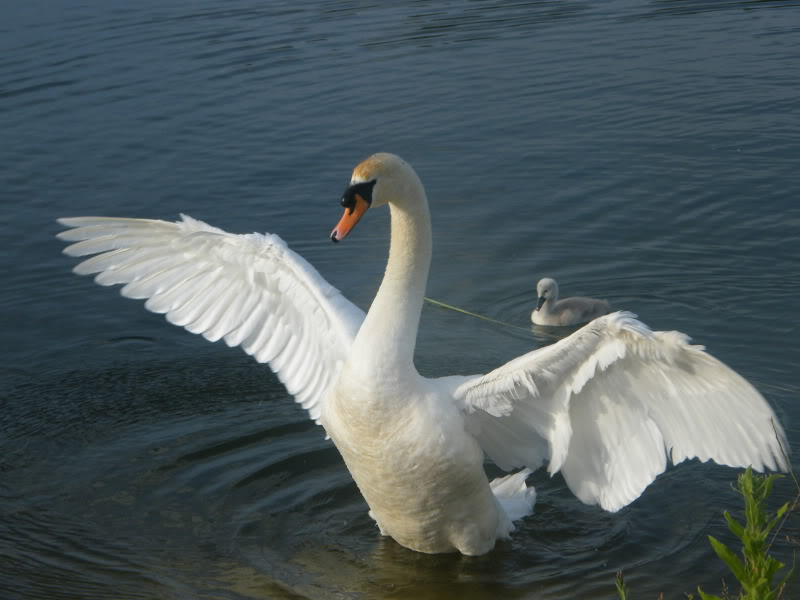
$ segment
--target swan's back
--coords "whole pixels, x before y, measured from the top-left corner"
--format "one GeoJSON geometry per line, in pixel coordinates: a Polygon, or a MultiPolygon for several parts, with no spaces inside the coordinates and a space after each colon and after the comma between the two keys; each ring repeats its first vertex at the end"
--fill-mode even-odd
{"type": "Polygon", "coordinates": [[[581,323],[590,321],[598,317],[608,314],[611,310],[610,304],[605,300],[583,297],[570,297],[558,301],[553,312],[567,325],[581,323]]]}

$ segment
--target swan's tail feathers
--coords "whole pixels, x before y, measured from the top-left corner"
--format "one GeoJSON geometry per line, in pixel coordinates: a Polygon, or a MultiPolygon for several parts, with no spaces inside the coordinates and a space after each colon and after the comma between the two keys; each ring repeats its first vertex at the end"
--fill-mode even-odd
{"type": "Polygon", "coordinates": [[[512,522],[533,513],[533,509],[536,499],[536,490],[531,486],[527,486],[525,480],[533,472],[529,469],[525,469],[516,473],[495,479],[490,483],[490,487],[498,503],[508,519],[498,526],[498,538],[507,538],[515,528],[512,522]]]}

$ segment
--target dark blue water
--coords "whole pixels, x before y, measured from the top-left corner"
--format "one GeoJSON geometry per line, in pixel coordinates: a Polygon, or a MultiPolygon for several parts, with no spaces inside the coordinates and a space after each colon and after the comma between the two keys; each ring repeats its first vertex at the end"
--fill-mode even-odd
{"type": "MultiPolygon", "coordinates": [[[[557,277],[564,293],[597,296],[638,314],[654,328],[683,330],[754,382],[778,411],[795,452],[800,442],[798,319],[800,288],[800,97],[798,89],[800,2],[410,2],[321,1],[302,3],[173,1],[51,3],[34,1],[3,4],[0,13],[0,250],[4,271],[0,308],[4,323],[0,397],[0,596],[11,599],[158,598],[613,598],[613,573],[623,568],[636,598],[679,597],[700,585],[717,592],[726,570],[705,541],[709,533],[730,542],[720,512],[738,507],[732,469],[692,462],[667,471],[633,504],[615,515],[578,503],[560,477],[534,476],[540,503],[512,539],[481,559],[415,554],[379,536],[338,453],[268,371],[242,353],[195,337],[69,271],[75,262],[62,256],[55,217],[93,214],[174,219],[181,211],[233,232],[277,232],[359,306],[368,307],[386,262],[388,218],[375,213],[338,247],[326,237],[341,214],[338,199],[356,162],[377,150],[399,153],[417,168],[431,198],[435,247],[428,296],[526,328],[538,277],[557,277]]],[[[416,363],[424,375],[483,372],[550,340],[526,329],[504,327],[427,305],[423,313],[416,363]]],[[[779,535],[773,550],[789,563],[796,546],[779,535]]],[[[778,483],[774,504],[793,497],[793,483],[778,483]]],[[[784,533],[795,534],[797,517],[791,517],[784,533]]]]}

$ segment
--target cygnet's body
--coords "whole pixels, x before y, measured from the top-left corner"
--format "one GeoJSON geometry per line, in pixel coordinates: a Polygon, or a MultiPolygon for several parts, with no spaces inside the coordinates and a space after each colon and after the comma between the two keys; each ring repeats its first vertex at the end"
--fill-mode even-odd
{"type": "Polygon", "coordinates": [[[558,298],[559,292],[558,285],[553,278],[543,278],[537,283],[538,305],[531,315],[531,319],[534,324],[548,326],[569,326],[588,322],[598,317],[608,314],[611,310],[610,304],[605,300],[583,297],[571,297],[559,300],[558,298]]]}

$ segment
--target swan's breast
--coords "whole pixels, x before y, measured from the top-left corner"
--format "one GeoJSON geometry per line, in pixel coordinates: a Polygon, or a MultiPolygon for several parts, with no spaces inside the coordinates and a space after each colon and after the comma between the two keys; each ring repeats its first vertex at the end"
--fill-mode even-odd
{"type": "Polygon", "coordinates": [[[347,385],[337,385],[327,403],[322,423],[339,450],[382,530],[404,545],[427,552],[457,550],[453,538],[467,526],[479,530],[480,543],[488,543],[483,538],[494,540],[497,524],[497,510],[483,467],[483,453],[476,441],[465,431],[462,417],[451,400],[421,378],[415,383],[407,382],[405,386],[366,387],[347,385]]]}
{"type": "Polygon", "coordinates": [[[375,471],[392,470],[399,476],[409,475],[417,478],[462,463],[482,462],[482,452],[476,441],[466,433],[462,417],[452,400],[441,396],[438,390],[418,376],[417,380],[385,385],[341,383],[335,387],[327,404],[323,422],[328,433],[343,453],[351,454],[359,462],[375,471]]]}

